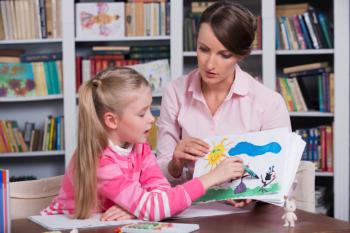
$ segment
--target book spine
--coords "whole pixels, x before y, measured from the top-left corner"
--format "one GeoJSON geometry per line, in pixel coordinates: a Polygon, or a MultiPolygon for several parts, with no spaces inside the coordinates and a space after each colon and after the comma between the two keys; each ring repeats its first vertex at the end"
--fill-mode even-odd
{"type": "Polygon", "coordinates": [[[309,16],[309,12],[306,12],[302,15],[304,15],[305,22],[310,35],[313,46],[313,48],[318,49],[320,49],[320,46],[316,37],[316,35],[313,28],[310,15],[309,16]]]}
{"type": "Polygon", "coordinates": [[[40,14],[40,25],[42,38],[48,38],[47,28],[46,21],[46,13],[45,0],[39,0],[40,14]]]}
{"type": "Polygon", "coordinates": [[[318,19],[321,29],[321,30],[323,34],[328,48],[333,48],[333,44],[331,35],[330,30],[328,24],[328,22],[324,14],[320,13],[318,13],[318,19]]]}
{"type": "Polygon", "coordinates": [[[304,39],[307,47],[307,49],[312,49],[313,47],[309,32],[308,32],[305,22],[303,15],[298,15],[298,19],[301,29],[303,36],[304,39]]]}

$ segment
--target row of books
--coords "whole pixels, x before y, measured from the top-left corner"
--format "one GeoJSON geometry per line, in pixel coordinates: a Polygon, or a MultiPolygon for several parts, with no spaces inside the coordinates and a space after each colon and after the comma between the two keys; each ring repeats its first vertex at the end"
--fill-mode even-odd
{"type": "Polygon", "coordinates": [[[295,50],[296,49],[312,49],[333,48],[333,35],[331,23],[323,12],[318,11],[307,3],[296,4],[278,5],[276,8],[276,45],[277,49],[295,50]]]}
{"type": "Polygon", "coordinates": [[[315,128],[301,129],[296,130],[296,133],[302,136],[303,139],[307,144],[304,151],[302,156],[302,160],[313,161],[315,164],[317,170],[325,172],[333,172],[334,168],[333,139],[333,130],[332,126],[320,126],[315,128]]]}
{"type": "Polygon", "coordinates": [[[29,127],[31,128],[29,151],[45,151],[64,150],[64,116],[56,116],[56,117],[49,115],[45,120],[44,125],[44,130],[39,129],[35,129],[34,126],[29,127]]]}
{"type": "Polygon", "coordinates": [[[11,231],[10,207],[10,194],[9,189],[10,183],[9,179],[10,173],[9,175],[9,170],[1,169],[0,169],[0,232],[5,233],[10,233],[11,231]]]}
{"type": "Polygon", "coordinates": [[[92,49],[92,54],[88,57],[76,56],[76,88],[79,89],[81,83],[91,79],[98,73],[110,67],[115,67],[128,66],[133,68],[140,72],[150,83],[154,92],[161,92],[161,89],[167,84],[170,79],[170,70],[168,58],[169,58],[169,46],[131,46],[133,47],[125,46],[94,46],[92,49]]]}
{"type": "Polygon", "coordinates": [[[61,26],[62,26],[61,19],[61,0],[4,0],[0,2],[0,40],[36,39],[49,38],[60,38],[62,33],[61,26]]]}
{"type": "MultiPolygon", "coordinates": [[[[186,9],[185,13],[183,33],[184,35],[184,51],[195,51],[197,46],[197,35],[199,24],[200,17],[203,11],[214,2],[191,2],[190,8],[186,9]]],[[[257,29],[255,33],[255,38],[251,47],[256,50],[262,49],[262,20],[261,16],[256,16],[257,25],[257,29]]]]}
{"type": "Polygon", "coordinates": [[[145,1],[113,2],[85,3],[76,3],[76,19],[77,23],[76,32],[77,37],[86,38],[96,38],[100,37],[105,38],[112,38],[128,36],[164,36],[170,34],[170,2],[165,0],[143,0],[145,1]]]}
{"type": "Polygon", "coordinates": [[[125,30],[126,28],[125,35],[128,36],[161,36],[170,35],[170,2],[163,0],[158,1],[150,2],[149,1],[127,2],[125,6],[125,30]]]}
{"type": "Polygon", "coordinates": [[[132,59],[128,60],[119,60],[118,58],[114,58],[113,55],[100,55],[97,57],[90,57],[89,59],[85,59],[77,58],[77,67],[76,80],[77,88],[79,88],[82,82],[84,82],[94,77],[99,72],[109,67],[116,67],[127,66],[133,68],[141,74],[147,79],[151,86],[153,94],[161,94],[166,85],[170,82],[170,68],[168,59],[161,59],[148,62],[144,62],[143,60],[132,59]]]}
{"type": "Polygon", "coordinates": [[[59,60],[56,61],[39,62],[27,63],[0,63],[0,97],[27,96],[45,96],[53,94],[62,94],[63,85],[62,62],[59,60]]]}
{"type": "Polygon", "coordinates": [[[0,153],[7,152],[23,152],[28,151],[28,148],[26,143],[25,143],[23,135],[18,126],[18,125],[17,121],[1,120],[0,121],[0,153]]]}
{"type": "Polygon", "coordinates": [[[334,73],[331,72],[331,69],[326,62],[324,63],[314,63],[291,67],[285,68],[283,77],[279,77],[276,81],[277,90],[283,97],[287,105],[288,111],[307,111],[311,110],[323,112],[334,112],[334,73]]]}
{"type": "Polygon", "coordinates": [[[31,122],[26,122],[25,127],[23,132],[19,129],[17,121],[9,120],[0,120],[0,153],[21,152],[38,151],[64,150],[64,117],[62,116],[52,117],[54,116],[48,116],[45,120],[43,130],[35,128],[35,124],[31,122]]]}

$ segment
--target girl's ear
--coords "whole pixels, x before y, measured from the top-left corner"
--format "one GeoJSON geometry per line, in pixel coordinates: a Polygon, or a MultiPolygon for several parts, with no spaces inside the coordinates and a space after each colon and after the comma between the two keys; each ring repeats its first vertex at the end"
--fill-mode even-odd
{"type": "Polygon", "coordinates": [[[103,119],[104,123],[109,129],[113,129],[113,130],[117,129],[119,120],[117,115],[111,112],[105,112],[103,115],[103,119]]]}

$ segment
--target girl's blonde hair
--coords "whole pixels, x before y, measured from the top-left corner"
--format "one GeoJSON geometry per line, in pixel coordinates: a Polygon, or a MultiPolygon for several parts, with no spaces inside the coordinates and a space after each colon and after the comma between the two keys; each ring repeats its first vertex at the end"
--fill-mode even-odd
{"type": "Polygon", "coordinates": [[[144,86],[150,87],[147,80],[141,75],[132,69],[124,67],[122,68],[116,68],[108,69],[99,74],[94,78],[84,83],[79,90],[79,106],[78,129],[78,142],[75,159],[74,175],[75,213],[75,218],[83,219],[90,216],[91,210],[99,206],[97,192],[97,170],[99,157],[108,144],[107,136],[103,119],[104,112],[113,112],[122,117],[123,110],[130,100],[127,94],[144,86]]]}

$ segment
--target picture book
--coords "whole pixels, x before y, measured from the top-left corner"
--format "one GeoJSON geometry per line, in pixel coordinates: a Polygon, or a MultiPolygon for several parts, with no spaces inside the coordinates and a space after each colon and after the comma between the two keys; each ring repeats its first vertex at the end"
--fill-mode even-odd
{"type": "Polygon", "coordinates": [[[191,232],[196,231],[199,229],[199,225],[197,224],[174,223],[159,222],[141,222],[137,223],[128,225],[122,227],[118,230],[115,232],[126,233],[187,233],[191,232]]]}
{"type": "Polygon", "coordinates": [[[97,3],[76,3],[76,20],[77,24],[76,29],[76,33],[77,37],[86,39],[89,38],[113,38],[124,37],[125,33],[125,29],[124,2],[115,2],[111,3],[103,2],[97,3]]]}
{"type": "Polygon", "coordinates": [[[223,160],[229,157],[238,156],[242,159],[245,172],[241,178],[221,185],[208,190],[206,194],[196,202],[206,202],[233,199],[252,199],[259,200],[282,206],[284,202],[283,198],[287,195],[292,184],[305,146],[305,143],[298,134],[292,133],[286,128],[276,129],[245,134],[220,136],[205,139],[211,146],[210,151],[206,156],[198,160],[195,165],[194,177],[200,176],[209,172],[213,169],[223,160]]]}
{"type": "Polygon", "coordinates": [[[0,97],[26,96],[35,96],[35,85],[33,71],[31,63],[0,63],[0,97]]]}
{"type": "Polygon", "coordinates": [[[9,171],[7,170],[0,169],[0,232],[9,233],[11,232],[11,224],[10,213],[10,209],[9,202],[10,204],[9,195],[9,171]]]}
{"type": "Polygon", "coordinates": [[[134,69],[138,72],[142,74],[149,82],[151,86],[154,95],[161,94],[163,90],[169,82],[170,80],[170,70],[169,63],[168,59],[163,59],[159,60],[148,62],[142,64],[138,64],[130,66],[129,67],[134,69]]]}

